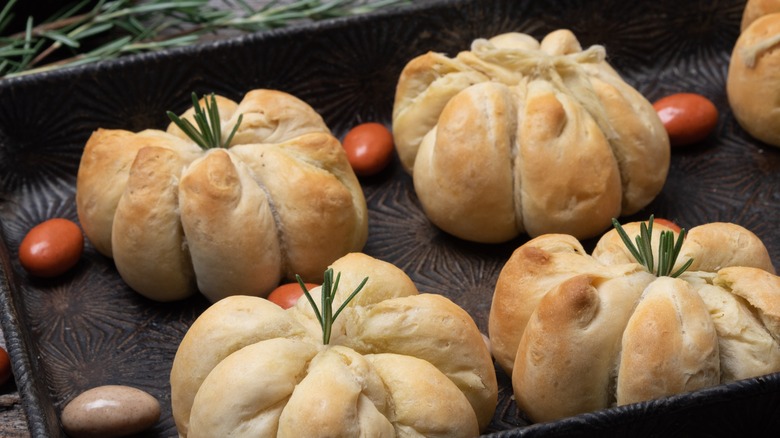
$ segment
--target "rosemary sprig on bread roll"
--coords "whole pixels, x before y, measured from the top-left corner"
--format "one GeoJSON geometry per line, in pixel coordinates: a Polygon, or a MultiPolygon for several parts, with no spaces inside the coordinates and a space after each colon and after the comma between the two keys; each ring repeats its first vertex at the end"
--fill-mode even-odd
{"type": "Polygon", "coordinates": [[[341,276],[340,272],[334,280],[332,267],[325,270],[323,283],[321,286],[321,309],[318,309],[304,281],[300,276],[296,276],[297,280],[312,308],[318,321],[322,327],[323,333],[323,345],[329,345],[333,324],[337,317],[347,305],[364,287],[369,277],[366,277],[344,301],[335,313],[333,311],[333,304],[336,294],[341,276]]]}
{"type": "Polygon", "coordinates": [[[228,148],[243,119],[243,114],[239,114],[238,118],[226,140],[222,143],[221,126],[221,121],[219,113],[219,109],[214,93],[210,94],[208,97],[204,96],[205,112],[201,106],[196,94],[193,91],[192,96],[193,108],[193,117],[198,127],[193,125],[188,119],[180,117],[171,111],[166,112],[171,121],[177,126],[189,137],[204,150],[215,148],[228,148]]]}
{"type": "MultiPolygon", "coordinates": [[[[658,257],[658,263],[655,275],[659,277],[666,276],[676,278],[691,266],[693,259],[689,259],[684,265],[672,273],[672,269],[681,249],[684,239],[686,231],[683,227],[679,232],[678,238],[676,244],[674,240],[674,232],[670,230],[662,230],[659,236],[658,257]]],[[[647,224],[643,223],[640,224],[640,233],[635,237],[636,243],[635,247],[619,222],[614,217],[612,221],[615,229],[635,259],[650,272],[653,273],[654,267],[654,261],[651,243],[654,216],[652,214],[647,224]]]]}

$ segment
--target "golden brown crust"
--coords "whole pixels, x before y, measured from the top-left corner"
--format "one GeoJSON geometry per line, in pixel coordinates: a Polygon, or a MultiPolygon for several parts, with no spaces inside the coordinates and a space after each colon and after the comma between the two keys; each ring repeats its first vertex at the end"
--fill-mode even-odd
{"type": "MultiPolygon", "coordinates": [[[[601,237],[590,257],[571,235],[547,234],[529,241],[514,252],[498,276],[489,317],[490,338],[495,361],[511,376],[518,405],[535,421],[546,421],[620,404],[631,403],[780,371],[780,277],[775,275],[762,242],[751,232],[736,224],[714,223],[694,227],[683,244],[681,254],[695,262],[680,278],[655,277],[633,259],[615,230],[601,237]]],[[[656,260],[660,232],[671,230],[662,224],[654,224],[652,242],[656,260]]],[[[622,225],[631,240],[639,233],[639,222],[622,225]]]]}
{"type": "Polygon", "coordinates": [[[238,294],[262,296],[275,288],[281,281],[283,262],[276,221],[266,192],[254,182],[253,176],[243,163],[233,159],[234,155],[226,149],[213,149],[186,170],[179,185],[181,195],[180,199],[181,221],[191,255],[199,290],[213,302],[230,295],[238,294]]]}
{"type": "Polygon", "coordinates": [[[368,436],[476,436],[492,419],[497,400],[497,382],[490,354],[474,321],[463,309],[441,295],[419,294],[410,279],[397,267],[360,253],[352,253],[334,262],[333,269],[343,275],[335,302],[337,306],[365,274],[369,276],[362,301],[350,302],[334,325],[330,345],[322,345],[322,332],[306,299],[286,311],[260,297],[230,296],[212,305],[195,321],[179,346],[171,372],[172,409],[180,436],[259,436],[270,430],[279,436],[357,436],[361,431],[368,436]]]}
{"type": "Polygon", "coordinates": [[[619,131],[618,135],[609,138],[611,148],[619,168],[622,190],[622,200],[621,215],[631,215],[648,205],[660,191],[667,178],[671,154],[668,136],[654,108],[640,93],[617,76],[605,62],[597,66],[585,66],[592,71],[591,81],[595,92],[601,102],[612,127],[619,131]]]}
{"type": "MultiPolygon", "coordinates": [[[[267,295],[284,278],[292,280],[297,273],[307,281],[319,281],[328,265],[344,254],[362,249],[368,237],[368,215],[362,189],[338,140],[332,136],[320,116],[302,100],[275,90],[252,90],[238,103],[215,95],[222,122],[223,142],[240,116],[244,118],[229,150],[219,148],[202,151],[172,123],[167,131],[149,130],[138,132],[99,130],[87,141],[77,180],[77,202],[79,217],[88,238],[102,254],[115,258],[120,272],[133,289],[150,298],[165,301],[185,297],[194,283],[212,302],[231,294],[267,295]],[[147,145],[172,151],[168,160],[136,159],[147,145]],[[115,241],[122,244],[112,249],[112,226],[117,222],[115,241]],[[130,174],[138,175],[132,185],[127,182],[130,174]],[[165,269],[173,271],[169,279],[162,274],[165,269]],[[133,236],[123,234],[136,230],[133,236]]],[[[192,108],[181,116],[192,119],[192,108]]]]}
{"type": "Polygon", "coordinates": [[[171,177],[189,164],[189,160],[177,152],[160,147],[148,146],[138,151],[128,179],[124,195],[120,198],[114,217],[112,232],[112,251],[116,267],[124,281],[132,288],[143,294],[155,291],[149,298],[161,301],[172,301],[185,298],[197,292],[190,253],[184,243],[184,236],[179,217],[179,196],[177,182],[171,177]]]}
{"type": "Polygon", "coordinates": [[[449,100],[439,117],[440,128],[433,131],[423,139],[416,157],[414,187],[427,216],[444,231],[461,238],[493,243],[506,241],[519,234],[523,225],[516,220],[513,185],[512,154],[515,125],[513,102],[505,85],[487,82],[470,87],[449,100]]]}
{"type": "Polygon", "coordinates": [[[413,173],[414,186],[428,218],[444,231],[467,240],[489,243],[507,241],[526,231],[532,237],[547,233],[567,233],[579,238],[595,237],[609,226],[611,218],[641,210],[659,193],[665,181],[669,164],[669,138],[650,102],[626,83],[604,60],[604,47],[595,46],[583,51],[573,32],[563,29],[548,34],[540,43],[526,34],[510,33],[473,41],[471,50],[459,52],[453,59],[432,52],[409,61],[398,81],[393,117],[395,141],[404,166],[413,173]]]}
{"type": "Polygon", "coordinates": [[[277,225],[281,248],[284,255],[282,275],[292,281],[297,273],[310,281],[319,281],[328,265],[346,253],[362,248],[368,237],[367,207],[358,181],[344,157],[342,145],[333,136],[315,133],[302,135],[293,140],[274,145],[242,145],[231,148],[231,152],[235,154],[251,169],[253,178],[267,194],[277,225]]]}
{"type": "Polygon", "coordinates": [[[305,102],[292,95],[281,91],[265,89],[257,89],[247,92],[239,104],[230,120],[226,124],[222,131],[224,140],[237,122],[238,116],[242,117],[242,121],[230,145],[265,143],[282,143],[304,135],[313,133],[330,134],[330,131],[320,115],[305,102]]]}
{"type": "Polygon", "coordinates": [[[489,315],[489,335],[491,342],[493,356],[506,373],[511,375],[514,367],[518,346],[532,314],[545,294],[562,282],[581,274],[620,276],[641,270],[634,264],[617,265],[613,267],[606,267],[588,255],[580,243],[573,236],[548,234],[533,239],[517,249],[503,267],[496,284],[489,315]]]}
{"type": "Polygon", "coordinates": [[[723,268],[734,266],[755,267],[773,274],[776,272],[769,256],[768,251],[763,243],[753,232],[737,224],[720,222],[714,222],[691,228],[687,234],[677,262],[674,266],[679,267],[692,258],[693,262],[689,270],[696,271],[716,272],[723,268]]]}
{"type": "Polygon", "coordinates": [[[98,129],[90,136],[83,152],[77,177],[77,187],[76,200],[80,224],[93,245],[101,254],[112,257],[111,236],[115,209],[125,189],[132,164],[139,150],[147,146],[153,146],[184,151],[197,151],[197,147],[161,131],[147,130],[136,133],[123,130],[98,129]]]}
{"type": "Polygon", "coordinates": [[[397,86],[393,111],[393,133],[395,145],[402,164],[408,172],[412,172],[420,144],[424,136],[434,128],[441,112],[449,100],[458,93],[474,84],[487,81],[487,77],[460,62],[434,52],[430,52],[411,60],[401,72],[397,86]]]}
{"type": "Polygon", "coordinates": [[[734,46],[730,60],[727,81],[727,94],[730,106],[738,122],[751,136],[772,146],[780,147],[780,109],[777,104],[780,100],[780,49],[780,13],[773,13],[757,19],[741,33],[734,46]]]}
{"type": "Polygon", "coordinates": [[[740,31],[745,31],[754,21],[763,16],[768,14],[780,12],[780,1],[776,0],[748,0],[743,11],[743,14],[740,26],[740,31]]]}
{"type": "Polygon", "coordinates": [[[614,377],[614,364],[619,352],[621,335],[639,297],[654,277],[642,271],[630,275],[613,278],[603,278],[590,275],[579,275],[563,282],[545,294],[534,312],[518,347],[512,382],[518,405],[536,421],[545,421],[608,407],[615,400],[611,390],[614,377]],[[589,360],[574,359],[584,357],[589,360]]]}
{"type": "Polygon", "coordinates": [[[625,327],[622,339],[622,350],[619,363],[616,394],[618,405],[629,404],[715,385],[720,382],[720,368],[717,333],[707,308],[701,298],[686,281],[661,276],[648,286],[625,327]]]}
{"type": "Polygon", "coordinates": [[[306,331],[280,307],[262,298],[245,296],[233,296],[215,303],[199,316],[189,329],[178,347],[171,370],[171,397],[172,411],[180,436],[186,437],[190,429],[190,415],[193,401],[202,383],[217,364],[234,352],[244,347],[266,339],[277,338],[295,339],[304,337],[306,331]]]}
{"type": "Polygon", "coordinates": [[[591,116],[568,95],[558,92],[544,81],[532,81],[528,87],[528,93],[518,129],[518,161],[521,166],[515,169],[516,175],[521,181],[522,215],[526,230],[531,237],[549,233],[569,234],[579,238],[593,236],[603,231],[612,218],[620,215],[622,195],[619,172],[607,140],[591,116]]]}

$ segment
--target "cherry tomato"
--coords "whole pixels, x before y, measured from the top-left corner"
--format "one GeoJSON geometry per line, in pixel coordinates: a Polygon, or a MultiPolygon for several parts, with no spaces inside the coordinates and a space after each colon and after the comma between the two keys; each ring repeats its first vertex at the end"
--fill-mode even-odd
{"type": "MultiPolygon", "coordinates": [[[[300,297],[303,295],[303,291],[297,282],[294,282],[281,285],[272,291],[269,295],[267,299],[285,309],[289,308],[295,305],[300,297]]],[[[313,288],[319,286],[319,285],[311,283],[304,283],[309,291],[313,288]]]]}
{"type": "Polygon", "coordinates": [[[693,93],[677,93],[665,97],[655,102],[653,106],[666,129],[672,146],[684,146],[702,141],[714,130],[718,121],[718,110],[710,100],[703,96],[693,93]]]}
{"type": "Polygon", "coordinates": [[[681,231],[681,227],[675,223],[669,220],[661,218],[654,218],[653,221],[654,224],[658,224],[663,225],[669,228],[678,233],[681,231]]]}
{"type": "Polygon", "coordinates": [[[4,348],[0,347],[0,386],[4,385],[12,376],[12,371],[11,367],[10,358],[7,352],[4,348]]]}
{"type": "Polygon", "coordinates": [[[371,176],[383,170],[391,160],[394,148],[394,141],[391,133],[383,124],[372,122],[356,125],[344,136],[343,145],[350,163],[356,175],[361,176],[371,176]]]}
{"type": "Polygon", "coordinates": [[[83,235],[78,225],[69,220],[61,218],[53,218],[34,226],[23,239],[19,248],[19,257],[22,267],[32,275],[42,277],[52,277],[60,275],[75,266],[83,253],[84,243],[83,235]]]}

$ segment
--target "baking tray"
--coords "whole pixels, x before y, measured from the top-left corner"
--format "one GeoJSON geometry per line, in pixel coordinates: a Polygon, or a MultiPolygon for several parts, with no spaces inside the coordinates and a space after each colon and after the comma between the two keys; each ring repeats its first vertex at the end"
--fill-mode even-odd
{"type": "MultiPolygon", "coordinates": [[[[720,110],[717,132],[699,145],[672,151],[670,174],[661,195],[643,211],[625,220],[646,219],[650,213],[673,220],[686,227],[714,221],[731,221],[749,228],[763,240],[776,264],[780,259],[780,150],[753,140],[736,124],[727,104],[725,83],[731,50],[738,35],[743,1],[703,1],[663,0],[628,2],[621,0],[495,1],[476,0],[429,2],[402,9],[269,32],[65,70],[0,81],[0,299],[3,330],[33,437],[63,436],[58,417],[65,402],[86,389],[102,384],[124,384],[143,388],[163,403],[162,421],[144,437],[176,436],[170,410],[169,371],[177,346],[191,323],[209,304],[201,297],[165,305],[146,300],[123,285],[111,261],[97,254],[90,245],[77,267],[64,277],[45,281],[27,276],[18,264],[17,247],[29,227],[54,215],[77,220],[74,198],[77,168],[86,138],[98,127],[136,130],[167,125],[165,110],[183,111],[192,92],[221,94],[237,100],[252,88],[272,88],[287,91],[312,104],[339,138],[357,122],[378,121],[389,125],[396,80],[407,61],[431,49],[451,55],[468,48],[473,39],[510,31],[523,31],[539,38],[558,28],[571,28],[584,45],[604,44],[612,66],[651,101],[673,92],[697,92],[710,98],[720,110]]],[[[369,240],[363,252],[393,263],[406,271],[422,291],[444,294],[466,309],[485,333],[493,287],[504,261],[527,237],[500,245],[479,245],[452,238],[431,225],[423,214],[410,182],[397,160],[381,175],[361,180],[369,208],[369,240]]],[[[487,433],[497,436],[733,436],[750,430],[772,435],[780,428],[780,375],[775,374],[672,397],[590,413],[550,423],[531,425],[512,400],[510,380],[499,370],[499,406],[487,433]]]]}

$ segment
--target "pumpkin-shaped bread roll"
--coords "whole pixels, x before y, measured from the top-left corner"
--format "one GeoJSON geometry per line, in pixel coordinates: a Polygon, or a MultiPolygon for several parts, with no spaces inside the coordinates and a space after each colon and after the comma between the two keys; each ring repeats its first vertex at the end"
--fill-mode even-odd
{"type": "Polygon", "coordinates": [[[670,153],[668,136],[653,106],[606,62],[605,48],[597,45],[584,50],[572,32],[564,29],[552,32],[539,41],[523,33],[510,33],[473,41],[471,48],[452,57],[430,51],[410,61],[399,76],[393,111],[393,131],[402,165],[413,175],[414,188],[428,218],[442,230],[466,240],[488,243],[505,242],[523,233],[533,236],[549,233],[564,233],[580,238],[593,237],[607,229],[613,217],[635,213],[651,202],[663,187],[668,172],[670,153]]]}
{"type": "MultiPolygon", "coordinates": [[[[284,92],[260,89],[251,91],[238,103],[217,95],[212,99],[219,115],[220,143],[231,141],[223,147],[203,149],[173,122],[166,131],[149,129],[137,133],[116,129],[97,129],[88,140],[79,166],[76,197],[79,219],[85,233],[97,251],[113,259],[120,275],[132,289],[156,301],[176,301],[199,291],[212,301],[234,294],[265,296],[284,279],[293,280],[296,273],[309,281],[320,281],[323,270],[339,257],[362,248],[367,239],[367,208],[361,187],[339,142],[331,133],[320,116],[306,102],[284,92]]],[[[196,115],[195,106],[180,117],[192,121],[196,115]]]]}

